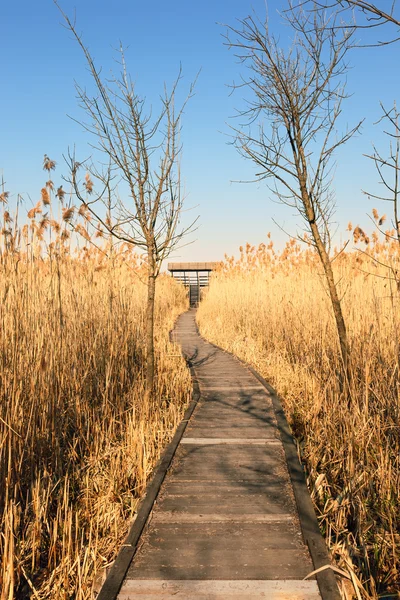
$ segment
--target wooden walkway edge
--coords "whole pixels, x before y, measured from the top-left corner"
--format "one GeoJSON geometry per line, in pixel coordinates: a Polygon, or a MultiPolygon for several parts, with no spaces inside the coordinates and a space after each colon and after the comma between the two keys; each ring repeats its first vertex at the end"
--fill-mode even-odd
{"type": "Polygon", "coordinates": [[[330,564],[328,553],[321,535],[294,444],[277,394],[261,376],[229,354],[202,339],[197,331],[194,309],[179,317],[173,333],[174,340],[180,343],[191,370],[194,389],[193,399],[173,439],[165,451],[149,485],[135,521],[96,600],[116,600],[181,598],[187,600],[246,600],[262,598],[274,600],[341,600],[333,571],[329,568],[317,573],[316,578],[303,579],[312,571],[330,564]]]}

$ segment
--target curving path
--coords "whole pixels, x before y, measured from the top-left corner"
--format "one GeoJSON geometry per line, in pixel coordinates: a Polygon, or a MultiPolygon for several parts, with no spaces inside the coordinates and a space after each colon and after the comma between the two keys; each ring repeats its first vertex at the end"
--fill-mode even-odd
{"type": "MultiPolygon", "coordinates": [[[[179,318],[173,334],[188,359],[200,389],[200,398],[178,447],[118,596],[119,600],[147,599],[220,600],[321,600],[339,599],[336,584],[328,583],[319,575],[320,590],[316,579],[302,579],[326,561],[328,557],[318,550],[320,543],[317,538],[313,561],[304,540],[309,535],[308,546],[312,544],[316,524],[306,511],[299,515],[288,470],[288,455],[281,440],[282,434],[272,394],[254,374],[233,357],[203,340],[198,334],[195,322],[195,310],[190,310],[179,318]]],[[[291,474],[296,494],[305,489],[296,469],[291,474]]]]}

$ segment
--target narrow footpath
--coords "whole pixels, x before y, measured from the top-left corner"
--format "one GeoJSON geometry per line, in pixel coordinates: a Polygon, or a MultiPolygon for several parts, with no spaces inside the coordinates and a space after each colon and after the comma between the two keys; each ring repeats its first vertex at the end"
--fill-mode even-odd
{"type": "Polygon", "coordinates": [[[178,447],[118,596],[119,600],[147,599],[222,600],[322,600],[340,598],[335,590],[327,594],[322,593],[315,578],[303,579],[316,568],[304,539],[304,529],[295,500],[284,447],[271,394],[252,372],[233,357],[203,340],[198,333],[195,321],[195,310],[190,310],[179,318],[173,334],[189,361],[200,389],[200,398],[178,447]]]}

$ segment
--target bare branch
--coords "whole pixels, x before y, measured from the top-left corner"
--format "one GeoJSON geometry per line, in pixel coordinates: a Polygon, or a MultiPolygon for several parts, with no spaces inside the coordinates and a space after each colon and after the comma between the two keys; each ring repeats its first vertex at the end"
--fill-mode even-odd
{"type": "Polygon", "coordinates": [[[372,155],[364,155],[368,158],[373,161],[374,165],[379,176],[379,184],[389,191],[390,195],[375,194],[362,190],[368,197],[380,200],[392,202],[393,206],[393,212],[394,226],[398,242],[400,245],[400,208],[399,204],[400,192],[399,178],[400,174],[400,114],[397,110],[396,104],[388,111],[381,102],[382,116],[377,123],[388,121],[393,131],[383,131],[390,138],[389,151],[389,156],[384,158],[374,145],[373,148],[374,151],[372,155]]]}
{"type": "Polygon", "coordinates": [[[335,29],[341,29],[349,27],[353,27],[359,30],[372,30],[378,28],[383,31],[388,35],[388,39],[378,39],[372,43],[361,43],[362,46],[367,47],[382,46],[395,43],[400,40],[400,14],[396,0],[391,1],[387,10],[378,6],[378,3],[374,3],[363,0],[303,0],[302,5],[312,12],[331,10],[338,11],[341,17],[341,21],[335,25],[335,29]]]}

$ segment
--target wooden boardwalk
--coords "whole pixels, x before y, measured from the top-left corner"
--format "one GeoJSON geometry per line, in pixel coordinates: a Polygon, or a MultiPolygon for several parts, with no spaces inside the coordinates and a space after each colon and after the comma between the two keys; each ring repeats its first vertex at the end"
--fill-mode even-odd
{"type": "Polygon", "coordinates": [[[143,599],[226,600],[336,600],[340,598],[331,570],[325,570],[315,578],[303,580],[308,574],[328,561],[310,504],[299,464],[290,466],[294,459],[282,438],[289,435],[277,412],[273,395],[253,373],[232,356],[206,342],[199,336],[195,323],[195,311],[191,310],[180,317],[173,334],[189,360],[200,390],[199,400],[180,441],[128,570],[119,568],[124,575],[124,585],[113,594],[111,585],[100,593],[101,599],[117,597],[121,600],[143,599]]]}

